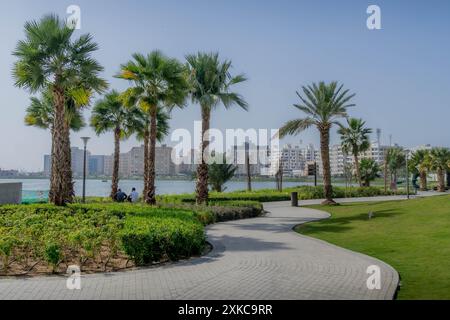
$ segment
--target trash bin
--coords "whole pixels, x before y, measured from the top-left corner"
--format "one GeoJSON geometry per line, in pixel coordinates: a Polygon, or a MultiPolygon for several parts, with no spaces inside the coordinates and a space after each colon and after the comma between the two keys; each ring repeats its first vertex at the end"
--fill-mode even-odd
{"type": "Polygon", "coordinates": [[[291,197],[292,208],[293,207],[298,207],[299,203],[298,202],[298,192],[292,192],[291,197]]]}

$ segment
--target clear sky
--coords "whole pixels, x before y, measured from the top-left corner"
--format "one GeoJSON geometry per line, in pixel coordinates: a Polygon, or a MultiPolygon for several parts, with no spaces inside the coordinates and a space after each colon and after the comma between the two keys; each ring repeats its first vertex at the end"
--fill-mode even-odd
{"type": "MultiPolygon", "coordinates": [[[[3,1],[0,16],[0,135],[0,167],[7,169],[42,170],[44,154],[50,152],[50,133],[38,129],[25,127],[23,123],[24,114],[29,101],[29,94],[13,86],[11,71],[14,60],[11,54],[18,40],[23,39],[23,26],[26,20],[38,19],[45,14],[53,12],[66,17],[66,8],[72,4],[80,5],[82,12],[82,30],[76,34],[91,32],[101,49],[95,55],[105,68],[104,76],[115,89],[123,90],[128,83],[111,78],[118,70],[120,64],[126,62],[134,52],[146,53],[158,48],[167,55],[183,59],[185,54],[200,51],[219,51],[222,57],[233,60],[235,73],[244,72],[250,80],[236,89],[245,96],[251,107],[248,113],[240,110],[224,111],[221,107],[213,115],[212,126],[218,128],[279,128],[286,120],[302,116],[291,104],[298,102],[295,92],[303,85],[322,80],[328,81],[337,80],[356,93],[357,107],[351,110],[351,115],[364,118],[370,127],[383,129],[383,139],[387,144],[389,135],[393,134],[393,141],[402,145],[412,146],[426,143],[449,146],[450,94],[450,0],[418,1],[371,1],[265,0],[166,0],[162,1],[144,0],[74,0],[68,1],[54,0],[26,1],[3,1]],[[382,30],[369,31],[366,26],[367,15],[366,10],[370,4],[379,5],[382,11],[382,30]]],[[[113,149],[112,135],[96,137],[89,128],[72,136],[72,145],[81,146],[80,137],[86,135],[95,137],[90,143],[90,150],[96,154],[111,154],[113,149]]],[[[190,106],[185,110],[173,112],[172,128],[193,129],[193,121],[200,119],[199,106],[190,106]]],[[[311,130],[286,142],[318,144],[318,134],[311,130]]],[[[126,152],[138,142],[132,139],[122,145],[126,152]]],[[[333,142],[338,141],[334,131],[333,142]]]]}

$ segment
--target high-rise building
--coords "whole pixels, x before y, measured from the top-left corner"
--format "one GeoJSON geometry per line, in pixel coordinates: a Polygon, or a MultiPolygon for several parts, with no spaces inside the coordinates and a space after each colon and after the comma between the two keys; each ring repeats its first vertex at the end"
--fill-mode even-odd
{"type": "MultiPolygon", "coordinates": [[[[141,177],[144,173],[144,146],[132,148],[129,152],[120,154],[119,172],[119,176],[127,178],[128,177],[141,177]]],[[[176,167],[172,159],[172,154],[173,148],[163,145],[156,148],[156,156],[155,169],[157,175],[167,176],[176,174],[176,167]]],[[[105,176],[112,176],[114,160],[114,155],[105,156],[104,166],[105,176]]]]}
{"type": "MultiPolygon", "coordinates": [[[[84,170],[84,150],[80,149],[76,147],[71,147],[71,165],[74,178],[75,177],[82,177],[84,170]]],[[[51,155],[44,155],[44,173],[49,177],[51,173],[51,155]]],[[[87,155],[87,161],[86,172],[89,176],[89,163],[90,153],[88,150],[87,155]]]]}
{"type": "Polygon", "coordinates": [[[89,174],[95,176],[103,176],[105,173],[105,169],[104,171],[105,165],[105,156],[103,155],[91,155],[89,158],[89,174]]]}
{"type": "MultiPolygon", "coordinates": [[[[346,167],[354,167],[354,157],[350,154],[346,155],[343,151],[341,145],[331,145],[330,148],[330,164],[331,172],[332,176],[343,176],[345,173],[346,167]]],[[[359,157],[361,159],[372,159],[380,165],[384,164],[385,155],[390,146],[380,145],[377,140],[376,142],[372,142],[368,150],[360,154],[359,157]]],[[[320,175],[323,175],[323,167],[320,154],[318,156],[318,167],[320,175]]]]}
{"type": "Polygon", "coordinates": [[[301,176],[305,174],[306,165],[307,163],[316,161],[318,153],[312,144],[305,147],[299,146],[294,146],[289,144],[281,148],[281,150],[272,152],[271,159],[271,175],[275,175],[279,171],[280,165],[282,165],[283,173],[284,175],[293,176],[301,176]]]}

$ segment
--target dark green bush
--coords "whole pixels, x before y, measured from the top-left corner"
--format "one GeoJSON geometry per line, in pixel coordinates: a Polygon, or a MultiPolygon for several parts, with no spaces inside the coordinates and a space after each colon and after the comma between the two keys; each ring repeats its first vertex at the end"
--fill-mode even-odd
{"type": "Polygon", "coordinates": [[[195,220],[187,221],[183,219],[169,218],[157,218],[149,219],[143,216],[131,216],[126,219],[124,228],[121,232],[121,237],[124,250],[127,255],[130,256],[137,265],[141,265],[159,261],[165,258],[175,261],[181,258],[201,253],[205,242],[205,236],[203,227],[201,223],[195,220]]]}

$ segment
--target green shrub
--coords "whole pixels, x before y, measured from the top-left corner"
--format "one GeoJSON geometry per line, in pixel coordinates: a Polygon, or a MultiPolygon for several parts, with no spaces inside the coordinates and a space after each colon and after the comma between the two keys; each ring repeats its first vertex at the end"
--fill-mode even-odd
{"type": "Polygon", "coordinates": [[[169,218],[157,218],[149,219],[143,216],[132,216],[126,218],[125,226],[121,233],[122,242],[125,253],[132,258],[137,265],[141,265],[159,261],[165,257],[173,261],[179,260],[181,258],[201,253],[205,242],[205,236],[203,227],[200,222],[195,220],[187,221],[183,219],[169,218]]]}
{"type": "Polygon", "coordinates": [[[185,209],[156,208],[143,205],[111,204],[90,204],[86,205],[75,204],[65,207],[57,207],[50,205],[36,205],[4,206],[0,207],[0,249],[1,267],[6,273],[11,260],[25,271],[35,262],[40,261],[45,262],[55,271],[60,263],[76,263],[83,267],[88,260],[97,265],[102,263],[104,268],[113,257],[129,253],[132,259],[136,258],[136,263],[157,261],[162,258],[174,260],[198,253],[204,244],[205,238],[203,225],[199,221],[195,212],[185,209]],[[145,239],[139,245],[136,239],[145,239]]]}

